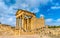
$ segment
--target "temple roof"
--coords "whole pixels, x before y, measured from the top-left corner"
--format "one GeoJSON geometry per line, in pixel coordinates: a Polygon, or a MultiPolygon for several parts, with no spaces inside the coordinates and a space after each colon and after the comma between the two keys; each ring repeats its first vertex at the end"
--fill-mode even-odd
{"type": "Polygon", "coordinates": [[[35,15],[35,14],[26,10],[18,9],[18,10],[15,15],[19,15],[17,14],[21,13],[21,11],[29,13],[35,15]],[[20,11],[20,12],[19,13],[19,11],[20,11]]]}

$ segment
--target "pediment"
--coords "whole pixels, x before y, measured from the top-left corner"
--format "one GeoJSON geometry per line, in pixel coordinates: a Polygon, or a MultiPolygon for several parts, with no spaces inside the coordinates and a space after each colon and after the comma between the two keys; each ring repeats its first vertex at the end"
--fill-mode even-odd
{"type": "Polygon", "coordinates": [[[35,17],[35,14],[28,11],[19,9],[16,13],[16,15],[18,15],[22,13],[29,15],[34,15],[35,17]]]}
{"type": "Polygon", "coordinates": [[[16,13],[17,16],[19,14],[22,13],[21,10],[18,10],[16,13]]]}

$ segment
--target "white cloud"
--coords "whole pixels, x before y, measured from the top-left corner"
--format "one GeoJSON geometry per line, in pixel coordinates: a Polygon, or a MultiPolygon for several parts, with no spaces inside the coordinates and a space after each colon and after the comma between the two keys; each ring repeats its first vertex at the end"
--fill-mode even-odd
{"type": "Polygon", "coordinates": [[[56,22],[60,22],[60,18],[56,20],[56,22]]]}
{"type": "Polygon", "coordinates": [[[0,22],[3,21],[4,17],[0,17],[0,22]]]}
{"type": "Polygon", "coordinates": [[[44,15],[42,14],[40,14],[40,17],[44,17],[44,15]]]}
{"type": "Polygon", "coordinates": [[[56,23],[52,21],[55,21],[51,18],[47,18],[49,19],[45,19],[45,24],[48,25],[56,25],[53,23],[56,23]]]}
{"type": "Polygon", "coordinates": [[[46,4],[51,0],[40,0],[40,3],[45,4],[46,4]]]}
{"type": "Polygon", "coordinates": [[[60,9],[60,6],[52,6],[51,9],[60,9]]]}
{"type": "Polygon", "coordinates": [[[27,8],[29,6],[27,4],[23,3],[21,5],[22,8],[27,8]]]}
{"type": "Polygon", "coordinates": [[[8,24],[13,25],[15,25],[16,19],[14,16],[13,17],[9,17],[7,20],[8,24]]]}
{"type": "Polygon", "coordinates": [[[4,3],[5,2],[0,2],[0,10],[3,9],[4,11],[8,8],[7,7],[4,3]]]}
{"type": "Polygon", "coordinates": [[[35,7],[39,6],[41,4],[47,4],[47,3],[51,1],[49,0],[26,0],[26,1],[30,6],[35,7]]]}
{"type": "Polygon", "coordinates": [[[13,21],[13,18],[12,17],[8,19],[9,22],[13,21]]]}
{"type": "Polygon", "coordinates": [[[51,18],[47,19],[45,19],[46,26],[47,25],[60,25],[60,18],[59,18],[55,20],[51,18]]]}
{"type": "Polygon", "coordinates": [[[59,3],[52,3],[56,6],[52,6],[51,9],[60,9],[59,3]]]}
{"type": "Polygon", "coordinates": [[[9,16],[11,17],[6,18],[8,17],[0,17],[1,18],[0,21],[3,23],[1,24],[6,24],[15,25],[15,20],[16,20],[14,16],[9,16]]]}
{"type": "Polygon", "coordinates": [[[1,3],[3,0],[0,0],[1,3]]]}
{"type": "MultiPolygon", "coordinates": [[[[35,8],[39,7],[41,3],[42,4],[46,4],[51,0],[16,0],[16,4],[14,6],[15,8],[20,9],[31,10],[31,8],[35,8]]],[[[34,10],[36,9],[32,9],[34,10]]],[[[37,11],[38,11],[38,10],[37,9],[37,11]]]]}
{"type": "Polygon", "coordinates": [[[49,19],[51,18],[44,20],[47,22],[52,22],[53,20],[54,19],[49,19]]]}
{"type": "Polygon", "coordinates": [[[37,13],[39,12],[39,9],[37,8],[33,8],[35,9],[30,12],[37,13]]]}
{"type": "Polygon", "coordinates": [[[1,15],[0,20],[3,24],[6,24],[15,25],[15,17],[13,16],[9,16],[9,14],[15,14],[15,13],[12,7],[8,8],[4,3],[5,2],[0,2],[0,17],[1,15]]]}

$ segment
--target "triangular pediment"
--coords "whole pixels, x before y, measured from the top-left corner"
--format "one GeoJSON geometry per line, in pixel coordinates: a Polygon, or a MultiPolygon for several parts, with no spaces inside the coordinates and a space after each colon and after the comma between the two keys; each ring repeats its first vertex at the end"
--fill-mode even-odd
{"type": "Polygon", "coordinates": [[[35,17],[35,14],[25,10],[19,9],[16,13],[16,15],[18,15],[22,13],[27,14],[34,15],[35,17]]]}

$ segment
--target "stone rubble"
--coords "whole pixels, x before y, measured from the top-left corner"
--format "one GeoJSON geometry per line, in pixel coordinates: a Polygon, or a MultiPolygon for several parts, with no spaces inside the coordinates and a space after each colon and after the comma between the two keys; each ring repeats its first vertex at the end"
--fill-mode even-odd
{"type": "MultiPolygon", "coordinates": [[[[60,28],[42,28],[44,29],[40,29],[39,33],[33,34],[35,35],[39,35],[40,38],[48,38],[46,37],[53,38],[58,38],[56,37],[60,38],[60,28]]],[[[0,36],[22,36],[18,33],[22,33],[18,30],[15,30],[15,29],[8,26],[9,27],[3,26],[0,25],[0,36]]],[[[24,33],[23,32],[23,34],[24,34],[24,33]]]]}

